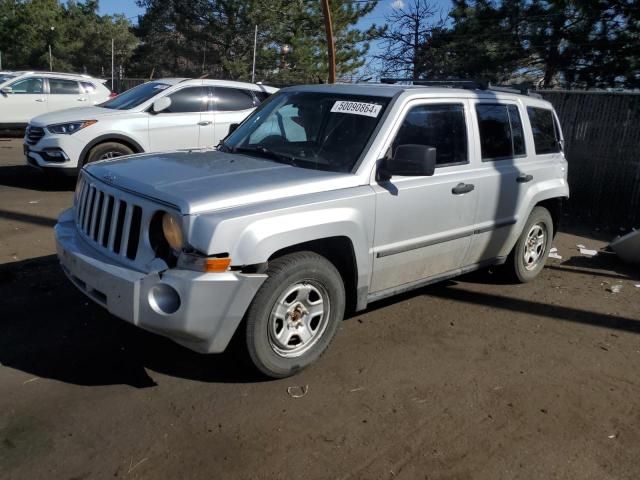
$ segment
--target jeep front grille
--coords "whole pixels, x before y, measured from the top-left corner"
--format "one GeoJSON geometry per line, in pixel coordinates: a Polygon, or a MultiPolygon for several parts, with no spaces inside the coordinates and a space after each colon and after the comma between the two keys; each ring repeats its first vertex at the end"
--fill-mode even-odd
{"type": "Polygon", "coordinates": [[[38,127],[28,126],[26,130],[26,142],[30,145],[36,145],[45,134],[44,128],[38,127]]]}
{"type": "Polygon", "coordinates": [[[121,198],[116,194],[109,193],[103,190],[89,178],[83,175],[80,181],[78,198],[75,211],[77,228],[90,241],[116,254],[135,261],[140,240],[142,217],[142,208],[121,198]]]}

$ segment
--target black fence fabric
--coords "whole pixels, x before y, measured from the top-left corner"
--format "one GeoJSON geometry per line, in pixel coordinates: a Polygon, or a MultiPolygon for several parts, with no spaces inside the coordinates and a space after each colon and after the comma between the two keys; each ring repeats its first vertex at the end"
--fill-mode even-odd
{"type": "Polygon", "coordinates": [[[560,119],[566,143],[565,151],[569,164],[569,183],[572,194],[567,207],[570,212],[588,216],[605,226],[619,225],[627,227],[640,225],[640,94],[623,93],[558,91],[541,91],[540,94],[554,105],[560,119]]]}

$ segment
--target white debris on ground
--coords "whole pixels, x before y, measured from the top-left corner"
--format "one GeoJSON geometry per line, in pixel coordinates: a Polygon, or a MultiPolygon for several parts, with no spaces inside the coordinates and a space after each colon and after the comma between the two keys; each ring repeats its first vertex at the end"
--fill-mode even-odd
{"type": "Polygon", "coordinates": [[[557,253],[558,251],[556,247],[554,247],[550,249],[549,258],[551,258],[561,260],[563,257],[557,253]]]}
{"type": "Polygon", "coordinates": [[[584,245],[580,244],[576,245],[582,255],[588,256],[590,257],[595,256],[598,254],[597,250],[589,249],[584,245]]]}
{"type": "Polygon", "coordinates": [[[616,285],[612,285],[606,289],[608,290],[608,291],[615,294],[615,293],[619,293],[622,291],[623,285],[621,284],[617,284],[616,285]]]}

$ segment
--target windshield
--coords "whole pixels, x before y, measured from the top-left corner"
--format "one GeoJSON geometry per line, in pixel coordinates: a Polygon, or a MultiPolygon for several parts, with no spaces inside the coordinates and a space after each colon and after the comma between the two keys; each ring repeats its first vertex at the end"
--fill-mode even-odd
{"type": "Polygon", "coordinates": [[[16,75],[4,73],[0,73],[0,84],[2,84],[11,79],[15,77],[16,75]]]}
{"type": "Polygon", "coordinates": [[[105,108],[121,110],[127,110],[137,107],[169,87],[171,85],[159,82],[149,82],[135,87],[98,106],[105,108]]]}
{"type": "Polygon", "coordinates": [[[279,93],[271,97],[234,132],[220,145],[220,150],[231,153],[244,153],[286,162],[296,166],[340,172],[351,172],[381,118],[388,103],[389,98],[354,95],[348,95],[331,92],[326,93],[293,91],[279,93]]]}

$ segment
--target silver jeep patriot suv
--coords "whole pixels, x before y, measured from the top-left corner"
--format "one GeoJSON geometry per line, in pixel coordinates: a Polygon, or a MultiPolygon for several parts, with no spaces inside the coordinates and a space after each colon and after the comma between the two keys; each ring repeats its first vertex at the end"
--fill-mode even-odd
{"type": "Polygon", "coordinates": [[[538,98],[505,91],[393,85],[316,85],[285,88],[265,102],[214,150],[199,150],[137,155],[93,163],[82,169],[71,209],[62,213],[55,228],[59,259],[68,278],[85,294],[118,317],[202,353],[222,352],[237,332],[254,364],[263,373],[276,378],[291,375],[315,361],[326,350],[347,309],[364,310],[369,302],[487,266],[505,263],[517,282],[532,281],[543,268],[558,222],[561,203],[569,194],[561,128],[551,104],[538,98]]]}

